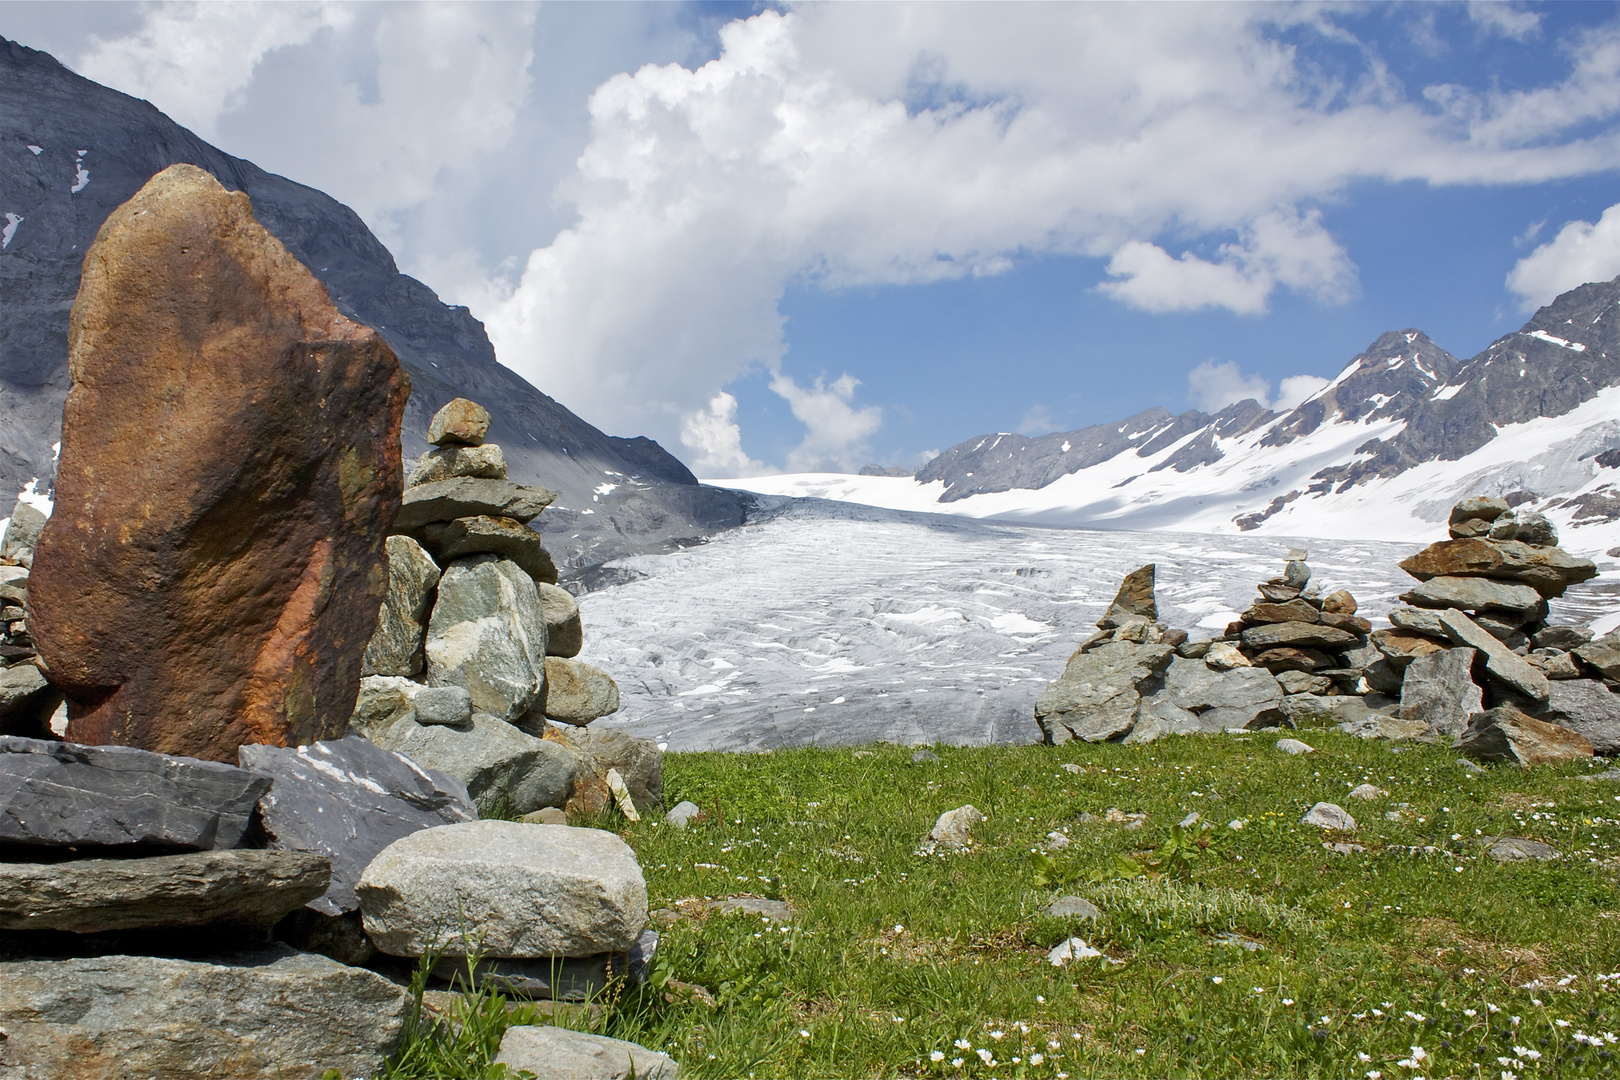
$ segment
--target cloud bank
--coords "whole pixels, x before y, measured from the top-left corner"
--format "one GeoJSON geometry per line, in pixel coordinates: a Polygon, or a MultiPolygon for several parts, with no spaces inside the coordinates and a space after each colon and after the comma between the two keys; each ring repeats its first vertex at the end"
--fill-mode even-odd
{"type": "MultiPolygon", "coordinates": [[[[1279,21],[1315,18],[1292,8],[1037,5],[1017,11],[970,5],[834,5],[781,14],[770,11],[724,27],[719,57],[699,69],[654,65],[608,80],[591,99],[592,136],[571,187],[580,220],[530,256],[512,293],[490,309],[489,325],[502,359],[600,425],[674,434],[680,418],[707,411],[716,390],[756,365],[779,371],[785,348],[778,302],[789,285],[902,285],[1006,270],[1008,261],[1036,251],[1107,258],[1106,295],[1154,313],[1214,308],[1258,315],[1279,288],[1335,304],[1355,294],[1356,271],[1312,204],[1363,178],[1463,183],[1526,182],[1606,168],[1616,159],[1613,134],[1559,136],[1618,111],[1620,47],[1613,34],[1592,34],[1578,47],[1566,82],[1530,91],[1488,92],[1438,85],[1413,100],[1370,73],[1361,85],[1327,85],[1273,36],[1279,21]],[[1172,256],[1166,238],[1206,249],[1172,256]]],[[[879,417],[856,423],[829,422],[795,457],[852,461],[879,417]]],[[[834,384],[818,385],[823,400],[862,413],[834,384]]],[[[804,402],[780,376],[772,383],[799,415],[804,402]]],[[[1207,387],[1199,401],[1228,395],[1207,387]]]]}
{"type": "MultiPolygon", "coordinates": [[[[1110,5],[830,4],[732,20],[699,50],[668,26],[636,49],[681,60],[618,68],[618,54],[574,60],[597,33],[553,42],[528,4],[288,5],[157,4],[134,34],[90,44],[76,68],[153,102],[227,148],[330,191],[357,209],[414,274],[485,319],[502,361],[606,431],[654,436],[712,476],[765,469],[745,451],[731,382],[761,371],[806,429],[789,468],[857,465],[884,419],[880,408],[860,400],[859,370],[798,380],[787,374],[781,298],[790,287],[895,286],[1005,273],[1023,259],[1054,254],[1097,259],[1101,294],[1139,311],[1265,313],[1281,290],[1333,305],[1357,294],[1357,270],[1320,212],[1358,181],[1523,185],[1608,170],[1620,159],[1620,35],[1612,24],[1569,40],[1565,78],[1530,88],[1400,85],[1336,9],[1274,5],[1110,5]],[[540,88],[595,88],[577,123],[529,116],[540,88]],[[1314,62],[1328,45],[1349,65],[1314,62]]],[[[1515,267],[1509,287],[1537,301],[1572,279],[1614,276],[1620,218],[1572,223],[1515,267]]],[[[1537,15],[1485,3],[1468,9],[1479,33],[1528,42],[1541,32],[1537,15]]],[[[1266,382],[1217,364],[1189,388],[1195,402],[1214,402],[1266,382]]],[[[628,19],[617,4],[558,10],[560,19],[628,19]]],[[[1301,377],[1282,380],[1275,402],[1303,395],[1301,377]]]]}

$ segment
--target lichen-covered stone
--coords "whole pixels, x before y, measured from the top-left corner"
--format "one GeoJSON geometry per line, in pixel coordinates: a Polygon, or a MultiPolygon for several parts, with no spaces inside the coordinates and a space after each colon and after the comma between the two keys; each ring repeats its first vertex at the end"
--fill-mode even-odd
{"type": "Polygon", "coordinates": [[[416,541],[402,534],[387,537],[388,589],[378,616],[377,627],[362,657],[362,676],[413,676],[420,675],[424,667],[423,646],[428,618],[440,572],[434,561],[416,541]]]}

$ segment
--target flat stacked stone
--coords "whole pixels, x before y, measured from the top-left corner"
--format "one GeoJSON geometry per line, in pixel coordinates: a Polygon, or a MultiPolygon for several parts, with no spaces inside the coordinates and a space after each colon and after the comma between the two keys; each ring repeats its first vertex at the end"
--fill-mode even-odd
{"type": "Polygon", "coordinates": [[[1283,573],[1259,586],[1260,597],[1226,632],[1225,637],[1251,664],[1270,671],[1288,694],[1326,694],[1336,685],[1346,692],[1366,692],[1363,666],[1346,653],[1365,647],[1372,624],[1356,614],[1358,603],[1348,590],[1338,590],[1324,596],[1315,581],[1304,550],[1290,551],[1283,573]]]}

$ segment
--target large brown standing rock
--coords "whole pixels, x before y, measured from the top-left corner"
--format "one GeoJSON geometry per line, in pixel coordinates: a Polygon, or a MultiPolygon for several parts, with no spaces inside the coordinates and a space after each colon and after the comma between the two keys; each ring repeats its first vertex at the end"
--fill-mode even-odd
{"type": "Polygon", "coordinates": [[[399,505],[402,477],[399,429],[410,381],[376,332],[339,314],[321,284],[253,219],[249,201],[193,166],[175,165],[158,175],[106,220],[87,256],[69,328],[69,374],[54,515],[39,536],[30,582],[28,624],[53,682],[68,694],[69,738],[81,743],[115,743],[233,763],[242,743],[293,745],[341,735],[353,708],[362,662],[388,582],[382,546],[399,505]]]}

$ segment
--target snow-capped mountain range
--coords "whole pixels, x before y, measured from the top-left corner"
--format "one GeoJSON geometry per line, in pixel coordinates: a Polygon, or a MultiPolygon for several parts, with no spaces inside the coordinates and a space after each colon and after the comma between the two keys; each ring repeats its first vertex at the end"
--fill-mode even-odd
{"type": "Polygon", "coordinates": [[[835,474],[799,474],[707,482],[772,495],[810,496],[901,509],[1064,526],[1422,541],[1442,538],[1448,509],[1464,495],[1490,493],[1545,513],[1559,525],[1567,548],[1592,553],[1620,543],[1620,283],[1619,279],[1576,287],[1541,309],[1522,327],[1468,360],[1458,359],[1415,329],[1386,333],[1348,363],[1333,381],[1289,412],[1278,414],[1249,399],[1212,414],[1152,408],[1121,422],[1035,437],[993,432],[948,448],[911,477],[835,474]]]}

